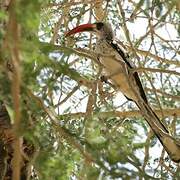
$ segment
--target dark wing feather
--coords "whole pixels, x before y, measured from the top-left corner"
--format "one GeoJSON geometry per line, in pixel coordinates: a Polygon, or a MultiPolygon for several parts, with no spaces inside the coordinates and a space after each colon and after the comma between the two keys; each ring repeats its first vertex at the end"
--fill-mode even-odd
{"type": "MultiPolygon", "coordinates": [[[[133,67],[128,60],[128,55],[125,55],[125,53],[123,51],[116,42],[112,41],[108,41],[108,42],[113,48],[114,49],[118,52],[127,65],[130,69],[133,69],[133,67]]],[[[139,76],[137,72],[134,72],[133,77],[134,75],[135,80],[140,92],[141,96],[146,103],[148,103],[147,98],[146,96],[140,80],[139,76]]],[[[129,99],[128,97],[127,99],[129,99]]]]}

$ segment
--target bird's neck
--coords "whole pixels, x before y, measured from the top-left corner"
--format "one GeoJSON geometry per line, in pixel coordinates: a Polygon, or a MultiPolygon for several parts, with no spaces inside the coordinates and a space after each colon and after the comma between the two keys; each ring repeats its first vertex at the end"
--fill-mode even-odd
{"type": "Polygon", "coordinates": [[[113,40],[113,38],[109,36],[102,36],[98,38],[98,41],[103,41],[112,42],[113,40]]]}

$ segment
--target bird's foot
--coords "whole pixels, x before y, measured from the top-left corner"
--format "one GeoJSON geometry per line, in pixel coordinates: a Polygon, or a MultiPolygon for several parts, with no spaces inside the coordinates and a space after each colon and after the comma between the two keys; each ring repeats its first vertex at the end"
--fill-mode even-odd
{"type": "Polygon", "coordinates": [[[100,78],[102,82],[108,83],[108,79],[107,76],[102,75],[100,78]]]}
{"type": "Polygon", "coordinates": [[[97,57],[97,59],[100,63],[100,54],[98,52],[97,57]]]}

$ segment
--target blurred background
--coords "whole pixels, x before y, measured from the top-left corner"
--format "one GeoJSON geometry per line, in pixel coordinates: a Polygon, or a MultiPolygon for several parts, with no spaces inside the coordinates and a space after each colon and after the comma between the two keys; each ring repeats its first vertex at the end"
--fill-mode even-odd
{"type": "Polygon", "coordinates": [[[65,38],[64,34],[80,24],[97,22],[101,21],[111,23],[116,39],[123,44],[130,57],[129,59],[136,68],[151,106],[160,118],[167,126],[172,135],[177,138],[180,134],[180,80],[180,2],[175,0],[65,0],[1,0],[0,5],[0,94],[0,179],[27,179],[60,180],[66,179],[77,180],[95,179],[99,180],[124,179],[180,179],[179,165],[171,161],[158,140],[154,135],[134,103],[127,100],[123,95],[110,85],[101,82],[100,78],[104,72],[97,62],[97,56],[94,52],[96,37],[90,33],[82,33],[71,37],[65,38]]]}

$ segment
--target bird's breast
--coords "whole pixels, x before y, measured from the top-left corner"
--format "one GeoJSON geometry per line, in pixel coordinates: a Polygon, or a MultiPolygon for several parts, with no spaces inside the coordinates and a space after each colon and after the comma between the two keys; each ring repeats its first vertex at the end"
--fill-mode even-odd
{"type": "Polygon", "coordinates": [[[129,75],[124,73],[124,69],[122,69],[122,67],[120,63],[112,58],[104,57],[100,57],[100,60],[104,67],[105,72],[108,77],[108,78],[112,80],[113,84],[115,84],[120,91],[124,94],[131,99],[134,99],[134,95],[133,92],[132,92],[128,82],[129,81],[128,76],[129,75]]]}
{"type": "Polygon", "coordinates": [[[132,91],[130,86],[129,85],[129,78],[128,71],[126,65],[126,64],[122,58],[118,53],[117,51],[113,49],[110,45],[105,42],[98,42],[96,48],[96,53],[100,54],[99,55],[99,59],[103,66],[106,74],[123,94],[127,96],[127,97],[131,99],[135,99],[134,93],[132,91]]]}

